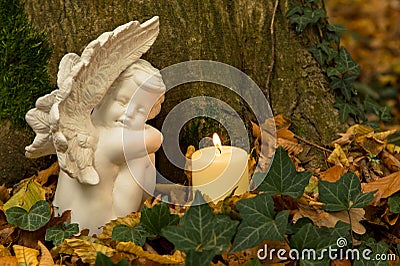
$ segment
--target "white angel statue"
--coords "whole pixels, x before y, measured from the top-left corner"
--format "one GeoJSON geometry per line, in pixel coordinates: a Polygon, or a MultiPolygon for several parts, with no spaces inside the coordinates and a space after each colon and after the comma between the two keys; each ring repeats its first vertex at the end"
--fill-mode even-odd
{"type": "Polygon", "coordinates": [[[133,211],[139,210],[145,197],[154,190],[156,181],[156,171],[154,165],[154,154],[162,144],[162,134],[156,129],[146,124],[147,120],[155,117],[159,112],[164,99],[165,87],[160,72],[145,60],[139,59],[150,47],[154,43],[159,31],[158,16],[141,24],[135,21],[120,26],[113,31],[104,33],[86,47],[81,56],[71,53],[64,56],[60,62],[57,82],[58,89],[38,99],[34,108],[26,113],[26,120],[36,133],[36,137],[31,145],[26,147],[26,157],[35,158],[49,154],[57,154],[59,164],[61,169],[53,204],[57,214],[71,209],[71,221],[79,223],[81,228],[88,228],[93,233],[99,233],[99,227],[119,216],[124,216],[133,211]]]}

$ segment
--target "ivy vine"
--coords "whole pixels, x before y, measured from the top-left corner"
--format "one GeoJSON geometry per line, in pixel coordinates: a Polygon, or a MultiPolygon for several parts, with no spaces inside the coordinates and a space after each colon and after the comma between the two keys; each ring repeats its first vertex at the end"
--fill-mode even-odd
{"type": "Polygon", "coordinates": [[[378,116],[380,120],[385,121],[391,120],[391,116],[388,107],[381,105],[368,97],[360,97],[354,84],[360,74],[360,67],[351,57],[346,48],[340,45],[340,36],[346,29],[342,26],[329,24],[326,20],[326,14],[324,8],[324,0],[306,0],[301,5],[296,2],[291,1],[291,6],[286,15],[297,34],[303,33],[307,28],[316,27],[321,35],[320,41],[308,48],[311,53],[320,66],[325,69],[329,80],[330,88],[336,97],[336,101],[334,105],[339,111],[340,118],[341,122],[346,122],[350,116],[357,122],[366,121],[366,113],[372,113],[378,116]]]}

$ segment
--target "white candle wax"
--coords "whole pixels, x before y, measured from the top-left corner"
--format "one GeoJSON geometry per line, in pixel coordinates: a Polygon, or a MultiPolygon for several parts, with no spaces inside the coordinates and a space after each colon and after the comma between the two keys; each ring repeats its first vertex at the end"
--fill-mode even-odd
{"type": "Polygon", "coordinates": [[[194,190],[199,190],[204,194],[208,195],[214,202],[221,200],[232,192],[235,187],[237,187],[234,195],[239,195],[248,191],[249,185],[248,169],[247,165],[248,161],[248,156],[245,150],[236,147],[226,146],[219,146],[220,150],[215,147],[209,147],[201,149],[193,153],[192,158],[192,184],[194,190]]]}

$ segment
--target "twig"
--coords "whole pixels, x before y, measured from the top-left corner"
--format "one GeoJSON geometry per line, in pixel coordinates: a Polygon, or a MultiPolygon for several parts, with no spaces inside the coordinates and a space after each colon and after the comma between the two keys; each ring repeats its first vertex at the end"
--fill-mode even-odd
{"type": "Polygon", "coordinates": [[[294,137],[303,142],[307,144],[315,147],[322,150],[327,152],[332,153],[332,151],[319,145],[305,139],[297,135],[294,135],[294,137]]]}
{"type": "Polygon", "coordinates": [[[275,51],[275,44],[274,25],[275,15],[277,11],[278,3],[279,5],[279,0],[276,0],[275,2],[274,9],[272,15],[270,26],[271,44],[271,57],[270,64],[268,67],[268,71],[266,83],[266,94],[268,102],[271,104],[270,90],[269,85],[270,87],[270,81],[274,65],[275,51]]]}

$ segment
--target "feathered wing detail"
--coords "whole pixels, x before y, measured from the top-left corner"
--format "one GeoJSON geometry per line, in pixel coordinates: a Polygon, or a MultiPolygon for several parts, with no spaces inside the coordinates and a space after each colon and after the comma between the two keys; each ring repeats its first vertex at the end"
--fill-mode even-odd
{"type": "Polygon", "coordinates": [[[26,156],[31,157],[38,157],[43,153],[52,153],[56,152],[59,160],[60,168],[70,176],[82,183],[96,185],[99,181],[99,177],[93,166],[94,160],[94,155],[98,139],[98,133],[91,120],[91,113],[94,108],[102,99],[112,84],[125,69],[141,57],[153,44],[159,32],[159,25],[158,16],[153,18],[141,24],[137,21],[133,21],[118,27],[114,31],[104,33],[86,47],[80,56],[71,53],[64,56],[60,63],[57,81],[59,89],[39,99],[36,103],[36,107],[28,112],[26,118],[29,124],[37,134],[33,143],[26,148],[26,156]]]}

